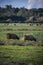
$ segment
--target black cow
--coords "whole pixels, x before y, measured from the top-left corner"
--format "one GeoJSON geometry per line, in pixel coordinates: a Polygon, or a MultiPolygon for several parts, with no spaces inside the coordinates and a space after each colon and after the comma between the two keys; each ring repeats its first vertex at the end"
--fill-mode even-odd
{"type": "Polygon", "coordinates": [[[15,34],[7,33],[6,36],[7,34],[7,39],[18,39],[19,41],[19,37],[15,34]]]}
{"type": "Polygon", "coordinates": [[[36,38],[32,35],[24,35],[24,40],[27,40],[36,41],[36,38]]]}

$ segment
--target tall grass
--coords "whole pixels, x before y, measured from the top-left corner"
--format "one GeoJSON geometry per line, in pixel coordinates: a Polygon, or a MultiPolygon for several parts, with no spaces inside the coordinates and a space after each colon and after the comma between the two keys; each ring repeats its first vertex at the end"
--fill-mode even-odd
{"type": "MultiPolygon", "coordinates": [[[[36,39],[38,44],[39,42],[42,43],[43,43],[43,26],[37,26],[35,25],[31,26],[28,24],[15,24],[17,25],[11,24],[6,25],[8,24],[0,24],[0,40],[3,41],[5,42],[3,43],[9,43],[10,45],[10,43],[13,44],[17,44],[19,41],[19,44],[22,43],[22,41],[18,40],[14,40],[16,41],[12,40],[12,43],[11,42],[11,40],[8,40],[6,37],[7,32],[8,33],[12,33],[17,34],[20,38],[20,39],[26,34],[33,35],[36,39]]],[[[25,43],[28,44],[26,43],[30,44],[28,43],[31,43],[29,41],[25,43]]],[[[24,44],[25,42],[26,41],[23,42],[24,44]]]]}

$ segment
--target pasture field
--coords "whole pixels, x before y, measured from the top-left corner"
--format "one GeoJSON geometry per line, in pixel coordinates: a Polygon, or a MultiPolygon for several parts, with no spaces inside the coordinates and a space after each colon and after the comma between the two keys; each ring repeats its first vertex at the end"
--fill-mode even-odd
{"type": "Polygon", "coordinates": [[[19,24],[0,24],[0,65],[39,65],[43,65],[43,25],[40,26],[39,24],[38,26],[35,24],[31,26],[29,25],[31,24],[21,24],[17,23],[19,24]],[[22,37],[26,34],[33,35],[36,39],[37,41],[36,42],[32,41],[26,41],[28,40],[24,41],[23,42],[22,37]],[[7,39],[6,34],[8,33],[13,33],[19,36],[21,38],[18,40],[7,39]],[[1,47],[1,45],[2,45],[2,46],[1,47]],[[15,46],[14,47],[14,45],[15,45],[15,46]],[[31,46],[30,47],[30,45],[31,45],[31,46]],[[12,64],[10,64],[10,63],[11,63],[12,64]]]}
{"type": "Polygon", "coordinates": [[[43,46],[43,25],[38,25],[38,26],[35,24],[34,24],[30,26],[30,24],[22,24],[18,23],[16,24],[12,23],[14,24],[9,23],[11,24],[7,24],[3,23],[5,24],[0,24],[0,42],[4,43],[8,45],[9,44],[15,44],[13,45],[22,43],[23,44],[24,43],[25,45],[25,42],[26,42],[27,45],[32,43],[36,43],[35,42],[27,41],[25,41],[24,42],[21,40],[8,40],[6,36],[7,33],[12,33],[17,34],[20,38],[21,39],[25,34],[29,34],[34,36],[35,37],[37,41],[36,40],[37,44],[41,44],[40,45],[42,44],[43,46]]]}
{"type": "MultiPolygon", "coordinates": [[[[14,64],[15,65],[43,65],[43,47],[39,46],[41,47],[35,46],[0,46],[0,62],[4,63],[4,65],[6,65],[6,63],[15,63],[14,64]],[[17,63],[18,64],[16,64],[16,63],[17,63]]],[[[9,64],[9,65],[10,65],[11,64],[9,64]]],[[[12,65],[13,65],[13,64],[12,64],[12,65]]]]}

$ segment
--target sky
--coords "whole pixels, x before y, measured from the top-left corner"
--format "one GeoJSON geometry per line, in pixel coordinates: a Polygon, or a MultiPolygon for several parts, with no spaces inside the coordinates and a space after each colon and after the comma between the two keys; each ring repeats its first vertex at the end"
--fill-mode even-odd
{"type": "Polygon", "coordinates": [[[19,7],[17,8],[23,7],[28,8],[26,9],[37,8],[43,8],[43,0],[0,0],[0,7],[5,7],[5,5],[12,5],[14,7],[19,7]]]}

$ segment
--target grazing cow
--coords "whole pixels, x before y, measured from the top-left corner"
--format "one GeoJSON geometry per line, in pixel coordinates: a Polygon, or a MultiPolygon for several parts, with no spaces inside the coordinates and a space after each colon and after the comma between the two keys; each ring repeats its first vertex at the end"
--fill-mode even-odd
{"type": "Polygon", "coordinates": [[[18,39],[19,41],[19,37],[15,34],[7,33],[6,36],[7,34],[7,39],[18,39]]]}
{"type": "Polygon", "coordinates": [[[36,38],[32,35],[24,35],[24,40],[27,40],[36,41],[36,38]]]}

